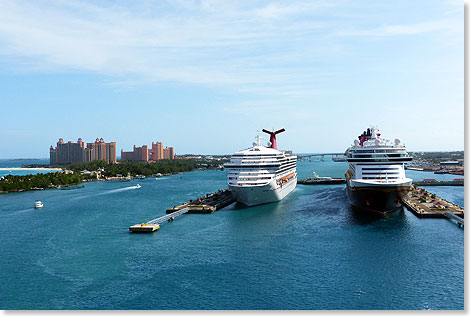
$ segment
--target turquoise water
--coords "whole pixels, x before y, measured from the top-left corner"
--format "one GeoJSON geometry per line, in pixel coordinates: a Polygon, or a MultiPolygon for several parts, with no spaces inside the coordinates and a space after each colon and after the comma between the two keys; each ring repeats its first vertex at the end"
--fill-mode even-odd
{"type": "MultiPolygon", "coordinates": [[[[355,212],[349,207],[344,185],[300,186],[281,202],[248,208],[235,204],[213,214],[203,215],[184,215],[169,223],[163,223],[159,232],[141,235],[128,233],[128,227],[160,216],[169,207],[226,187],[226,171],[197,171],[179,175],[126,182],[88,182],[83,189],[35,191],[0,195],[0,240],[2,247],[0,266],[0,309],[464,309],[464,231],[451,221],[440,219],[419,219],[405,210],[383,219],[372,218],[355,212]],[[32,207],[35,200],[44,201],[44,208],[36,210],[32,207]]],[[[345,175],[346,163],[322,162],[298,162],[299,178],[309,177],[314,169],[319,175],[338,177],[345,175]]],[[[463,187],[432,187],[443,197],[463,206],[463,187]]],[[[409,171],[408,176],[429,178],[429,174],[409,171]]],[[[432,175],[436,180],[446,175],[432,175]]]]}
{"type": "MultiPolygon", "coordinates": [[[[0,168],[19,168],[24,165],[35,164],[43,164],[46,168],[49,164],[49,159],[38,159],[20,160],[16,160],[0,159],[0,168]]],[[[0,170],[0,178],[4,176],[11,175],[20,175],[35,174],[40,173],[57,172],[54,170],[50,171],[44,170],[0,170]]]]}

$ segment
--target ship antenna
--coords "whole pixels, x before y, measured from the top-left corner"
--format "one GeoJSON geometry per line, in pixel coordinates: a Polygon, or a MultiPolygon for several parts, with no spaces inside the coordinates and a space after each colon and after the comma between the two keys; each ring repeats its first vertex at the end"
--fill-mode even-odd
{"type": "Polygon", "coordinates": [[[256,141],[254,144],[254,145],[259,146],[261,146],[261,142],[260,142],[263,137],[259,135],[259,130],[257,130],[257,136],[255,137],[256,141]]]}

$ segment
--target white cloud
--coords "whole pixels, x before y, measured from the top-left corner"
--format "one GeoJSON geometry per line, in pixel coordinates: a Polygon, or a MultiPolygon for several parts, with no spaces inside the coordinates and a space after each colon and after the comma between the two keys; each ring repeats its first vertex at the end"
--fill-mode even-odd
{"type": "Polygon", "coordinates": [[[255,14],[262,18],[272,18],[276,19],[290,17],[294,15],[301,15],[308,14],[313,12],[320,11],[325,8],[331,7],[335,7],[339,4],[332,1],[308,1],[306,2],[289,2],[286,4],[274,3],[270,3],[265,6],[258,9],[254,10],[255,14]]]}
{"type": "MultiPolygon", "coordinates": [[[[140,76],[142,80],[164,80],[206,84],[248,85],[254,83],[271,83],[289,73],[289,66],[282,68],[263,62],[263,56],[271,57],[272,50],[264,46],[279,45],[307,26],[293,24],[288,27],[260,25],[257,15],[238,11],[238,7],[227,11],[224,3],[206,1],[197,6],[190,2],[178,2],[181,7],[193,12],[189,15],[167,11],[161,12],[161,6],[152,4],[150,13],[118,6],[100,7],[85,3],[56,2],[44,7],[37,3],[7,2],[0,4],[0,53],[11,59],[28,60],[37,71],[47,71],[51,69],[89,71],[110,76],[140,76]],[[250,60],[244,56],[257,56],[256,60],[250,60]]],[[[277,58],[290,58],[282,55],[286,50],[278,47],[277,58]]],[[[323,27],[312,22],[310,28],[323,27]]]]}
{"type": "Polygon", "coordinates": [[[457,21],[453,20],[438,20],[436,21],[431,21],[419,23],[411,24],[406,24],[386,25],[374,28],[362,29],[355,29],[343,30],[337,33],[342,36],[352,36],[375,37],[393,36],[408,35],[413,35],[438,31],[451,29],[455,29],[457,21]]]}
{"type": "MultiPolygon", "coordinates": [[[[113,2],[102,4],[64,1],[34,2],[10,1],[6,0],[0,3],[0,54],[15,70],[22,66],[24,71],[54,72],[83,71],[109,76],[115,84],[122,84],[155,81],[172,81],[217,86],[228,86],[236,91],[255,94],[291,97],[311,96],[315,89],[328,75],[322,64],[334,55],[340,56],[348,52],[339,39],[335,39],[336,31],[349,23],[346,17],[338,18],[337,8],[346,4],[345,0],[333,1],[313,1],[273,2],[258,1],[236,2],[212,0],[196,1],[153,1],[138,2],[132,7],[126,7],[113,2]]],[[[339,35],[358,36],[392,36],[409,35],[435,31],[456,26],[445,21],[435,21],[404,25],[386,25],[364,30],[351,28],[339,35]]]]}

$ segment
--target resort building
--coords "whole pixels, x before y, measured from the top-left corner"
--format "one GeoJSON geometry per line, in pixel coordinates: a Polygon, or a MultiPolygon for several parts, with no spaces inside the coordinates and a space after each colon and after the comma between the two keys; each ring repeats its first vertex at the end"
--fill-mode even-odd
{"type": "Polygon", "coordinates": [[[167,147],[163,149],[163,159],[174,159],[174,148],[172,147],[167,147]]]}
{"type": "Polygon", "coordinates": [[[116,142],[106,143],[104,142],[103,138],[99,139],[97,138],[94,143],[87,143],[86,151],[90,154],[88,154],[85,161],[104,160],[109,163],[116,163],[116,142]]]}
{"type": "Polygon", "coordinates": [[[162,159],[163,159],[163,145],[161,142],[157,142],[157,143],[152,142],[152,147],[149,152],[149,160],[156,161],[162,159]]]}
{"type": "Polygon", "coordinates": [[[105,143],[102,137],[100,140],[98,137],[94,143],[87,143],[87,147],[80,137],[76,143],[69,141],[66,143],[60,137],[56,148],[50,147],[50,165],[65,165],[80,162],[86,162],[96,160],[104,160],[109,163],[116,163],[116,142],[105,143]]]}
{"type": "Polygon", "coordinates": [[[159,142],[154,143],[153,141],[152,143],[152,147],[149,151],[149,160],[153,161],[157,161],[163,159],[175,159],[174,149],[173,147],[169,147],[163,148],[163,143],[159,142]]]}
{"type": "Polygon", "coordinates": [[[129,152],[125,152],[121,149],[121,161],[148,161],[149,159],[149,153],[148,146],[146,145],[141,146],[143,147],[136,147],[134,144],[133,151],[129,152]]]}

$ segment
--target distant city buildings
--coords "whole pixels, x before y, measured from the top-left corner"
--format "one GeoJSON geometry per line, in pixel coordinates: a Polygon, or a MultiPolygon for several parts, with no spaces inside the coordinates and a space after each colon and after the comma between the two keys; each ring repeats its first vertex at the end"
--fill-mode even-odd
{"type": "MultiPolygon", "coordinates": [[[[112,142],[108,143],[104,142],[103,138],[99,139],[97,138],[94,143],[87,143],[85,148],[85,144],[80,137],[76,143],[70,141],[66,142],[61,138],[60,138],[55,149],[52,145],[50,148],[50,165],[66,165],[74,163],[87,162],[95,160],[104,160],[109,163],[116,163],[116,142],[112,142]]],[[[121,161],[156,161],[164,159],[175,160],[174,147],[163,147],[163,143],[159,142],[152,142],[152,146],[150,150],[146,144],[141,147],[137,147],[134,145],[133,150],[128,152],[121,150],[121,161]]]]}
{"type": "Polygon", "coordinates": [[[94,143],[87,143],[86,148],[84,143],[80,137],[76,143],[69,141],[66,143],[60,137],[56,148],[50,147],[50,165],[65,165],[80,162],[86,162],[96,160],[104,160],[109,163],[116,163],[116,142],[112,142],[108,143],[104,142],[103,138],[99,139],[97,138],[94,143]]]}
{"type": "Polygon", "coordinates": [[[172,147],[167,147],[163,148],[163,143],[159,142],[152,142],[152,146],[150,150],[146,144],[141,147],[137,147],[134,145],[133,151],[129,152],[125,152],[121,149],[121,161],[156,161],[164,159],[175,159],[174,148],[172,147]]]}
{"type": "Polygon", "coordinates": [[[159,142],[156,143],[152,142],[152,147],[149,153],[150,154],[149,159],[150,160],[155,161],[159,160],[164,159],[163,148],[163,143],[159,142]]]}
{"type": "Polygon", "coordinates": [[[174,148],[172,147],[167,147],[163,149],[163,159],[174,159],[174,148]]]}
{"type": "Polygon", "coordinates": [[[133,151],[129,152],[125,152],[121,149],[121,156],[120,161],[148,161],[149,159],[149,153],[148,146],[146,145],[141,146],[143,147],[137,147],[134,145],[133,151]]]}

